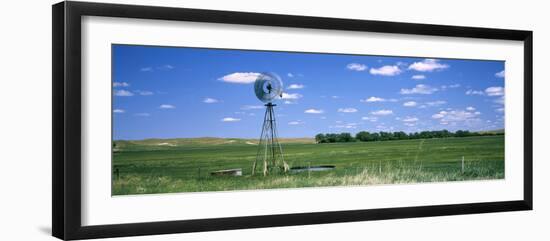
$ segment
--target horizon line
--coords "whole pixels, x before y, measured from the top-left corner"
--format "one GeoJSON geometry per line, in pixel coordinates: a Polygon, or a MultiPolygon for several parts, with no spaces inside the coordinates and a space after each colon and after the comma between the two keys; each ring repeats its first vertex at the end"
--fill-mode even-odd
{"type": "MultiPolygon", "coordinates": [[[[152,140],[159,139],[157,140],[176,139],[243,139],[256,140],[260,138],[256,137],[225,137],[203,136],[197,137],[168,137],[164,138],[158,137],[151,137],[139,139],[112,139],[112,141],[137,141],[152,140]]],[[[490,130],[479,130],[475,131],[469,130],[463,130],[461,131],[478,132],[482,132],[501,131],[505,134],[505,129],[492,129],[490,130]]],[[[311,137],[280,137],[277,139],[315,139],[315,135],[311,137]]],[[[331,132],[317,133],[320,134],[334,134],[349,133],[355,136],[359,132],[363,131],[358,131],[354,133],[344,131],[342,132],[331,132]]],[[[374,132],[368,131],[365,132],[374,133],[386,132],[390,133],[401,132],[401,131],[376,131],[374,132]]],[[[408,134],[413,133],[420,133],[424,131],[420,131],[410,132],[402,131],[408,134]]],[[[426,131],[442,131],[446,129],[442,129],[440,130],[423,130],[426,131]]],[[[457,131],[448,131],[454,133],[457,131]]]]}

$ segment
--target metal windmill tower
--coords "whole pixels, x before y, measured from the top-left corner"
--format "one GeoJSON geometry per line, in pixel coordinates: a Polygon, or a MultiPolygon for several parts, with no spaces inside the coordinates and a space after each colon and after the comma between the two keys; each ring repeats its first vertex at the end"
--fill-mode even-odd
{"type": "Polygon", "coordinates": [[[290,169],[288,165],[284,160],[283,151],[278,139],[276,119],[275,117],[274,108],[277,105],[272,103],[278,98],[282,97],[283,85],[282,80],[275,73],[262,73],[256,80],[254,86],[255,93],[258,99],[265,103],[266,108],[257,154],[252,169],[252,174],[253,176],[260,167],[264,176],[265,176],[270,172],[286,172],[290,169]]]}

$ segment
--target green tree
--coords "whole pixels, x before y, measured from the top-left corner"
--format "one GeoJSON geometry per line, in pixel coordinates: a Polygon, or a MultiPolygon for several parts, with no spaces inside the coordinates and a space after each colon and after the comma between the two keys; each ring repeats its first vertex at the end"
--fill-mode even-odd
{"type": "Polygon", "coordinates": [[[443,138],[454,137],[482,136],[487,135],[501,135],[505,133],[493,132],[471,132],[467,130],[458,130],[454,133],[445,129],[441,130],[425,131],[420,132],[406,133],[402,131],[390,132],[383,132],[385,131],[371,133],[367,131],[361,131],[355,134],[354,136],[347,132],[339,133],[334,133],[318,134],[314,137],[317,143],[351,142],[358,141],[368,142],[369,141],[384,141],[395,140],[418,139],[443,138]]]}
{"type": "Polygon", "coordinates": [[[338,141],[338,135],[333,133],[329,133],[325,134],[327,142],[332,143],[334,143],[338,141]]]}
{"type": "Polygon", "coordinates": [[[393,133],[393,137],[397,140],[404,140],[409,139],[409,137],[405,132],[401,131],[397,132],[395,132],[393,133]]]}
{"type": "Polygon", "coordinates": [[[393,134],[390,132],[381,132],[383,131],[379,132],[380,138],[381,141],[385,141],[393,139],[393,134]]]}
{"type": "Polygon", "coordinates": [[[324,134],[320,133],[316,135],[315,138],[316,142],[319,143],[324,143],[326,142],[326,138],[324,134]]]}
{"type": "Polygon", "coordinates": [[[465,137],[470,136],[470,132],[466,130],[465,131],[461,130],[457,130],[455,133],[455,136],[458,137],[465,137]]]}
{"type": "Polygon", "coordinates": [[[368,141],[372,141],[372,139],[370,137],[370,133],[366,131],[361,131],[357,133],[355,137],[357,140],[365,142],[368,141]]]}
{"type": "Polygon", "coordinates": [[[380,134],[378,133],[373,133],[369,136],[372,138],[372,141],[378,141],[382,140],[380,138],[380,134]]]}
{"type": "Polygon", "coordinates": [[[349,133],[340,133],[338,136],[338,140],[336,141],[341,142],[350,142],[354,141],[354,140],[351,134],[349,133]]]}

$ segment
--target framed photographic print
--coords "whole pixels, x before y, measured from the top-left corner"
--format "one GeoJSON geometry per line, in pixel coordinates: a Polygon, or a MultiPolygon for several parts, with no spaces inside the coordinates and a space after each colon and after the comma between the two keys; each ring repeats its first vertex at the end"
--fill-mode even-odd
{"type": "Polygon", "coordinates": [[[67,1],[53,5],[53,235],[64,240],[328,223],[523,210],[532,210],[532,31],[526,31],[236,12],[78,2],[67,1]]]}

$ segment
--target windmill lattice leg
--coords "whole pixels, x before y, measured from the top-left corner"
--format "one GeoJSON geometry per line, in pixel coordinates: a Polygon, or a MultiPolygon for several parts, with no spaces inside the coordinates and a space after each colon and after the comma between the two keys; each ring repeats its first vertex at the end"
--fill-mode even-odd
{"type": "Polygon", "coordinates": [[[262,131],[260,137],[256,158],[253,164],[252,171],[253,176],[256,172],[256,168],[258,168],[258,162],[263,163],[263,172],[264,176],[268,174],[271,170],[278,170],[282,169],[285,173],[289,170],[289,166],[285,161],[283,155],[282,147],[278,141],[278,137],[276,125],[275,114],[273,108],[275,105],[269,103],[265,105],[267,106],[262,127],[262,131]]]}

